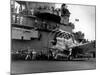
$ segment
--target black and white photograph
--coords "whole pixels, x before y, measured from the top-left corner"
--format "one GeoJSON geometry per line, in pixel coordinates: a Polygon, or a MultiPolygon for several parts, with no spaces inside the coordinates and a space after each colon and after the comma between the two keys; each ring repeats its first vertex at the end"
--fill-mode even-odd
{"type": "Polygon", "coordinates": [[[96,6],[94,5],[71,4],[67,3],[63,3],[43,2],[29,1],[15,0],[10,0],[10,9],[11,29],[11,74],[28,74],[37,73],[54,72],[69,71],[88,70],[95,70],[96,68],[96,6]]]}

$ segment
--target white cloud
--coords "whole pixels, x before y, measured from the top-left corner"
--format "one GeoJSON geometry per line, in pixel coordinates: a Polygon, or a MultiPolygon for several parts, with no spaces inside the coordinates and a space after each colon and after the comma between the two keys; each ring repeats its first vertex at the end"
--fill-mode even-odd
{"type": "Polygon", "coordinates": [[[95,6],[90,6],[76,5],[68,5],[69,7],[68,8],[71,13],[70,20],[70,21],[74,22],[75,26],[75,30],[73,31],[81,31],[85,33],[85,38],[90,40],[94,40],[95,38],[95,6]],[[79,19],[79,22],[75,22],[75,19],[79,19]]]}

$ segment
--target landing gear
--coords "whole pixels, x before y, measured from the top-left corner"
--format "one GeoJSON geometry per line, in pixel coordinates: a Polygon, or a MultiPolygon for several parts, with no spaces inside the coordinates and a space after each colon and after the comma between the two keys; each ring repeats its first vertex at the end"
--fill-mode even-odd
{"type": "Polygon", "coordinates": [[[68,57],[68,61],[70,61],[74,58],[71,56],[70,56],[68,57]]]}

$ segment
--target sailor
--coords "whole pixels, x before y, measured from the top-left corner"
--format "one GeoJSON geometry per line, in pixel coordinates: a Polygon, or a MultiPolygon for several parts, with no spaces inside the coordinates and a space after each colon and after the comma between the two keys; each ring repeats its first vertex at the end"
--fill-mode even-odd
{"type": "Polygon", "coordinates": [[[28,60],[28,58],[31,59],[31,52],[29,47],[28,46],[28,51],[26,56],[25,59],[26,60],[28,60]]]}
{"type": "Polygon", "coordinates": [[[70,13],[68,9],[66,8],[69,7],[65,5],[67,4],[62,4],[61,9],[61,16],[68,16],[69,18],[70,14],[70,13]]]}
{"type": "Polygon", "coordinates": [[[68,11],[66,4],[62,4],[61,9],[61,23],[68,24],[70,15],[69,9],[68,11]]]}

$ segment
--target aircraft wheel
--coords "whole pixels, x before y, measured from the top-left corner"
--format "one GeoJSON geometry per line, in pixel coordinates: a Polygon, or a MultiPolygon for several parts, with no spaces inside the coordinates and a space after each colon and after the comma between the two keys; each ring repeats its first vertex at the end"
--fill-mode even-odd
{"type": "Polygon", "coordinates": [[[70,61],[74,58],[71,56],[69,56],[68,59],[70,61]]]}

